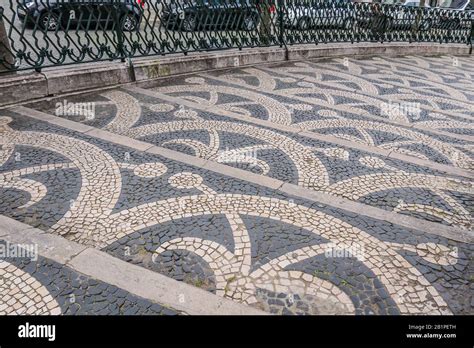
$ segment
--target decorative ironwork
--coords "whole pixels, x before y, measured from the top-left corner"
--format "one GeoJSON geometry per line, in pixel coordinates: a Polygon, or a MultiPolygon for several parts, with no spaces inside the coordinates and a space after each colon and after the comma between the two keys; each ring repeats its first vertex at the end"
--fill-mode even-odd
{"type": "Polygon", "coordinates": [[[390,42],[394,41],[415,42],[464,43],[472,46],[474,12],[431,8],[410,7],[401,5],[384,5],[377,3],[354,3],[348,0],[20,0],[2,0],[8,4],[0,7],[0,15],[9,44],[0,41],[0,70],[10,71],[104,60],[124,60],[130,57],[138,57],[176,53],[270,46],[284,46],[298,44],[340,42],[390,42]]]}

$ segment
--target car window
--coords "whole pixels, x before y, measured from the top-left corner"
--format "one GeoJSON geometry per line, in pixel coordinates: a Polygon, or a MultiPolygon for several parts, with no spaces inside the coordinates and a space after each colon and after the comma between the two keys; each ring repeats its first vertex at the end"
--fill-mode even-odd
{"type": "Polygon", "coordinates": [[[215,6],[222,6],[226,5],[227,2],[228,4],[228,1],[222,0],[202,0],[202,2],[204,5],[215,6]]]}
{"type": "Polygon", "coordinates": [[[439,2],[438,6],[442,8],[450,8],[452,4],[453,1],[451,0],[443,0],[439,1],[439,2]]]}
{"type": "Polygon", "coordinates": [[[453,0],[451,3],[450,8],[457,9],[464,8],[469,1],[470,0],[453,0]]]}
{"type": "Polygon", "coordinates": [[[346,7],[347,4],[351,2],[347,0],[336,0],[335,2],[335,6],[338,7],[346,7]]]}
{"type": "Polygon", "coordinates": [[[440,8],[444,8],[459,9],[464,8],[466,4],[466,2],[469,2],[469,0],[441,0],[438,5],[440,8]]]}

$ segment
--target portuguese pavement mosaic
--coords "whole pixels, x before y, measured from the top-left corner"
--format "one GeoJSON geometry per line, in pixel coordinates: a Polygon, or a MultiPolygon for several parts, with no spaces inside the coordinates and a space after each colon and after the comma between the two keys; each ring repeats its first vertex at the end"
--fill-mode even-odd
{"type": "MultiPolygon", "coordinates": [[[[472,314],[472,245],[382,221],[304,199],[167,158],[135,150],[28,117],[7,109],[0,112],[0,213],[43,230],[104,251],[116,257],[233,300],[276,314],[472,314]]],[[[419,159],[467,170],[473,169],[473,87],[474,64],[465,58],[375,58],[362,60],[308,61],[238,69],[179,77],[147,89],[127,88],[68,98],[67,103],[93,105],[93,113],[82,113],[65,108],[60,116],[104,130],[325,193],[376,207],[464,230],[472,230],[473,191],[471,178],[442,172],[419,164],[419,159]],[[283,131],[275,124],[349,140],[348,146],[283,131]],[[380,148],[409,155],[414,161],[404,161],[382,156],[369,150],[380,148]],[[238,117],[247,116],[272,122],[262,126],[238,117]],[[162,95],[193,102],[197,107],[185,106],[162,95]],[[369,145],[367,152],[351,147],[349,143],[369,145]]],[[[37,313],[46,309],[53,314],[173,314],[177,311],[136,298],[110,285],[86,278],[41,257],[36,263],[5,259],[0,265],[2,299],[0,313],[37,313]],[[77,302],[69,302],[71,293],[77,302]]],[[[58,100],[31,106],[52,114],[58,114],[58,100]]]]}

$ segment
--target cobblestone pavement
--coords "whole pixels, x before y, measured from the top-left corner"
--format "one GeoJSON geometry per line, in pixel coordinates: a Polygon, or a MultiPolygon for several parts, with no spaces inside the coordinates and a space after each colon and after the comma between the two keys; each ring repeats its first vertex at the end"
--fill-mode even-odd
{"type": "MultiPolygon", "coordinates": [[[[0,261],[0,290],[2,296],[0,300],[0,315],[12,315],[16,314],[35,315],[57,315],[61,314],[74,315],[175,315],[180,313],[173,310],[133,295],[112,285],[98,281],[77,273],[65,266],[43,257],[39,256],[37,260],[14,257],[5,258],[0,261]]],[[[6,241],[0,241],[1,246],[8,247],[6,241]]]]}
{"type": "MultiPolygon", "coordinates": [[[[230,166],[295,185],[311,191],[329,194],[335,202],[343,200],[364,203],[364,211],[356,212],[309,200],[239,178],[228,176],[175,159],[129,147],[24,115],[16,110],[2,110],[0,117],[0,213],[48,232],[105,251],[111,255],[244,304],[279,314],[473,314],[472,289],[473,136],[474,62],[466,57],[375,58],[355,60],[306,61],[220,71],[173,78],[145,88],[130,87],[38,103],[29,107],[133,139],[230,166]],[[412,218],[431,227],[443,226],[468,235],[470,240],[440,236],[430,228],[420,229],[367,216],[375,207],[412,218]]],[[[75,309],[64,306],[64,295],[49,289],[63,313],[106,313],[160,313],[172,311],[156,305],[96,307],[88,302],[75,309]]],[[[32,269],[56,269],[41,260],[29,267],[11,262],[5,266],[19,269],[18,276],[34,277],[32,269]]],[[[50,280],[78,277],[65,268],[55,271],[50,280]]],[[[103,297],[113,293],[105,283],[103,297]]],[[[58,280],[72,291],[69,280],[58,280]]]]}

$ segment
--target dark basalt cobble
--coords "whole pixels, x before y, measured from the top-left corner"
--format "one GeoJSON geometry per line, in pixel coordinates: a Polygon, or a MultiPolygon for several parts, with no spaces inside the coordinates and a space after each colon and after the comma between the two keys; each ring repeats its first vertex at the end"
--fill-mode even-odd
{"type": "MultiPolygon", "coordinates": [[[[170,147],[170,145],[165,143],[177,138],[192,139],[201,141],[205,144],[209,144],[208,129],[194,131],[183,131],[157,134],[143,137],[139,137],[139,139],[161,146],[170,147]]],[[[220,151],[261,144],[265,144],[265,141],[240,134],[235,134],[228,132],[219,132],[221,138],[220,151]]],[[[146,110],[142,111],[142,115],[137,124],[140,124],[142,117],[148,117],[150,120],[145,124],[161,123],[182,119],[171,115],[180,110],[179,105],[166,102],[169,105],[173,105],[173,109],[167,112],[154,113],[146,110]],[[154,122],[150,122],[153,117],[154,122]]],[[[424,144],[415,144],[417,145],[402,146],[426,156],[430,159],[441,163],[450,164],[450,160],[435,150],[424,144]]],[[[336,147],[332,144],[291,134],[259,126],[258,128],[269,130],[277,134],[281,134],[298,142],[307,146],[318,148],[323,148],[336,147]]],[[[398,135],[381,131],[367,130],[374,138],[380,144],[393,140],[402,141],[408,140],[408,138],[398,135]]],[[[437,172],[399,161],[384,159],[390,165],[409,172],[423,172],[427,174],[435,174],[437,172]]],[[[323,133],[341,133],[353,135],[357,137],[362,137],[356,129],[336,127],[334,128],[324,128],[320,130],[323,133]]],[[[166,103],[160,99],[142,95],[138,93],[126,91],[139,100],[141,104],[148,105],[146,104],[166,103]]],[[[229,118],[197,110],[191,110],[197,112],[200,118],[219,121],[232,122],[237,122],[229,118]]],[[[351,156],[351,161],[345,162],[346,166],[350,165],[358,158],[366,156],[381,157],[355,150],[339,146],[335,146],[346,150],[351,156]]],[[[336,170],[332,171],[329,163],[326,163],[330,176],[332,172],[340,174],[341,171],[338,165],[336,170]]],[[[184,152],[191,154],[191,149],[187,148],[184,152]]],[[[240,121],[241,124],[249,125],[247,122],[240,121]]],[[[354,171],[350,168],[346,172],[351,173],[354,171]]],[[[279,159],[271,162],[279,163],[279,159]]],[[[324,155],[318,153],[318,156],[324,157],[324,155]]],[[[365,173],[370,174],[369,169],[365,173]]]]}
{"type": "MultiPolygon", "coordinates": [[[[35,206],[21,207],[28,202],[30,198],[29,194],[24,191],[0,188],[0,195],[2,198],[0,201],[0,210],[3,214],[11,217],[15,219],[41,229],[48,229],[64,215],[79,193],[80,185],[80,172],[76,169],[63,169],[65,170],[48,171],[25,175],[21,177],[23,178],[34,180],[43,184],[48,188],[48,194],[39,202],[35,206]]],[[[38,150],[37,154],[43,156],[38,150]]]]}
{"type": "Polygon", "coordinates": [[[213,272],[206,263],[195,254],[181,250],[168,251],[159,255],[154,259],[152,257],[158,246],[175,238],[191,237],[211,240],[224,246],[230,250],[234,250],[234,242],[228,221],[221,215],[205,215],[197,218],[187,218],[163,224],[136,232],[116,241],[104,249],[107,253],[124,260],[144,267],[184,282],[215,292],[215,282],[213,272]]]}
{"type": "Polygon", "coordinates": [[[108,124],[113,119],[113,115],[117,112],[116,106],[113,104],[106,98],[96,93],[87,93],[84,95],[74,95],[47,101],[36,102],[29,105],[32,108],[43,111],[46,113],[77,122],[81,122],[93,127],[102,128],[108,124]],[[86,110],[92,110],[94,113],[94,117],[90,117],[79,110],[70,109],[70,105],[75,104],[81,104],[83,103],[90,103],[94,105],[85,105],[86,110]]]}
{"type": "MultiPolygon", "coordinates": [[[[19,170],[33,166],[40,166],[45,165],[51,163],[71,163],[71,160],[55,152],[30,146],[19,145],[15,147],[15,150],[11,157],[7,159],[7,160],[0,169],[1,170],[19,170]]],[[[1,145],[3,151],[3,146],[1,145]]]]}
{"type": "MultiPolygon", "coordinates": [[[[176,315],[181,313],[175,310],[136,296],[113,285],[102,282],[78,273],[66,266],[38,255],[37,260],[25,258],[12,257],[0,259],[0,262],[5,261],[13,265],[27,274],[46,288],[50,296],[56,301],[60,308],[60,312],[53,314],[74,315],[176,315]]],[[[24,277],[13,278],[22,280],[15,285],[22,287],[24,284],[32,282],[24,277]]],[[[48,294],[42,294],[44,300],[48,294]]],[[[16,312],[21,315],[21,308],[16,312]]],[[[2,245],[6,241],[0,241],[2,245]]],[[[47,311],[46,307],[41,308],[47,311]]]]}
{"type": "MultiPolygon", "coordinates": [[[[292,150],[286,152],[280,147],[281,143],[289,139],[297,144],[313,149],[312,155],[321,161],[328,173],[328,184],[331,185],[341,181],[374,174],[389,174],[395,171],[405,171],[407,175],[415,174],[447,176],[440,172],[415,165],[352,149],[264,127],[256,126],[243,121],[237,123],[243,126],[267,132],[274,140],[249,135],[248,131],[232,132],[226,125],[235,125],[237,121],[231,118],[185,107],[176,103],[170,103],[158,98],[144,95],[138,92],[128,90],[121,92],[134,98],[141,107],[136,123],[128,130],[123,130],[125,135],[132,133],[133,137],[152,144],[165,147],[191,155],[198,156],[224,163],[233,167],[264,175],[290,183],[304,185],[299,180],[304,173],[297,167],[307,164],[303,162],[295,163],[290,157],[292,150]],[[216,121],[224,123],[223,129],[213,131],[219,136],[217,146],[211,138],[209,126],[193,126],[192,130],[179,130],[167,131],[145,135],[136,131],[141,126],[162,125],[166,127],[174,121],[192,121],[194,116],[203,121],[216,121]],[[246,151],[270,167],[265,169],[260,164],[236,159],[225,160],[227,152],[242,148],[255,150],[246,151]],[[339,154],[327,151],[336,148],[339,154]],[[372,163],[377,160],[376,165],[366,164],[367,160],[372,163]],[[272,148],[259,148],[259,146],[271,146],[272,148]],[[198,148],[195,148],[194,142],[198,142],[198,148]],[[161,105],[158,111],[153,108],[161,105]],[[207,150],[211,154],[204,154],[207,150]]],[[[426,144],[419,142],[415,144],[400,144],[399,151],[405,150],[442,164],[451,164],[451,160],[438,150],[426,144]]],[[[399,182],[399,188],[390,190],[390,202],[404,201],[409,202],[418,189],[407,182],[399,182]]],[[[392,203],[387,203],[380,191],[374,193],[366,192],[364,196],[355,199],[374,206],[380,206],[386,209],[393,209],[397,206],[392,203]]],[[[408,137],[378,130],[367,130],[378,146],[391,141],[408,141],[408,137]]],[[[345,127],[320,128],[320,132],[330,134],[347,134],[363,140],[364,135],[354,128],[345,127]]],[[[424,211],[412,212],[404,210],[405,214],[450,225],[457,225],[456,221],[433,216],[430,212],[424,211]]],[[[426,189],[419,201],[429,202],[432,196],[426,189]]],[[[350,192],[336,192],[346,198],[353,199],[350,192]]],[[[180,77],[175,83],[190,81],[185,77],[180,77]]],[[[323,190],[333,194],[333,189],[329,187],[323,190]]],[[[463,149],[462,153],[470,156],[470,151],[463,149]]],[[[110,112],[114,113],[118,109],[111,106],[110,112]]],[[[456,142],[456,148],[463,146],[456,142]]],[[[316,189],[322,190],[319,183],[316,189]]],[[[459,203],[465,208],[464,202],[459,203]]],[[[202,91],[198,93],[203,98],[202,91]]],[[[240,103],[242,98],[237,98],[240,103]]],[[[453,209],[448,207],[447,211],[453,209]]]]}
{"type": "MultiPolygon", "coordinates": [[[[331,312],[337,314],[344,314],[343,312],[339,313],[340,309],[337,303],[325,302],[313,295],[306,295],[279,293],[263,289],[258,289],[257,294],[258,302],[255,306],[273,314],[286,315],[319,315],[331,312]]],[[[374,313],[365,313],[369,315],[374,313]]]]}
{"type": "MultiPolygon", "coordinates": [[[[181,144],[177,145],[167,143],[170,141],[178,138],[183,139],[197,140],[208,145],[209,141],[208,129],[193,131],[183,131],[155,134],[138,138],[141,140],[146,141],[157,145],[179,150],[188,154],[193,154],[193,150],[185,145],[181,144]]],[[[267,142],[244,135],[227,132],[219,132],[221,142],[219,150],[223,151],[260,144],[269,144],[267,142]]],[[[277,131],[263,127],[257,128],[265,129],[283,135],[307,146],[324,149],[325,148],[335,147],[333,144],[277,131]]],[[[171,121],[176,121],[180,119],[171,115],[180,108],[175,104],[171,104],[175,107],[170,111],[151,114],[149,110],[144,112],[150,119],[153,117],[156,123],[165,123],[171,121]]],[[[277,172],[282,171],[287,171],[286,166],[281,164],[282,160],[273,153],[272,156],[268,156],[268,162],[271,163],[271,167],[279,166],[275,173],[277,178],[285,181],[292,182],[277,172]]],[[[236,122],[236,121],[225,117],[194,110],[192,110],[198,113],[199,117],[205,119],[229,122],[236,122]]],[[[132,93],[126,91],[145,104],[149,104],[164,103],[159,99],[141,95],[137,93],[132,93]]],[[[418,149],[423,154],[436,158],[440,158],[442,162],[449,163],[448,159],[429,148],[423,148],[422,146],[418,149]]],[[[330,129],[322,129],[321,132],[341,132],[361,137],[357,130],[348,128],[343,129],[339,128],[332,128],[330,129]]],[[[356,154],[354,159],[369,155],[369,154],[347,148],[339,147],[351,154],[356,154]]],[[[400,169],[411,171],[409,169],[417,167],[398,161],[400,169]]],[[[330,163],[326,163],[330,176],[333,172],[340,176],[341,172],[339,166],[336,166],[337,170],[331,171],[330,163]]],[[[349,168],[344,172],[349,173],[355,172],[349,168]]],[[[353,161],[349,161],[344,164],[347,166],[351,165],[353,161]]],[[[407,139],[399,136],[398,141],[406,140],[407,139]]],[[[424,168],[425,173],[435,173],[424,168]]],[[[392,167],[395,161],[387,161],[392,167]]],[[[323,154],[318,153],[317,155],[324,158],[323,154]]],[[[249,124],[245,122],[239,122],[248,126],[249,124]]],[[[259,151],[258,153],[259,157],[263,151],[259,151]]],[[[147,121],[146,124],[151,124],[151,121],[147,121]]],[[[367,169],[366,174],[371,173],[367,169]]],[[[375,134],[380,132],[372,131],[375,134]]],[[[393,140],[395,136],[391,135],[393,140]]],[[[278,146],[278,142],[274,144],[278,146]]]]}
{"type": "MultiPolygon", "coordinates": [[[[416,95],[412,97],[404,96],[403,100],[390,100],[395,96],[401,93],[402,87],[398,86],[389,86],[390,82],[404,84],[403,80],[399,78],[392,79],[385,77],[383,82],[367,78],[364,73],[356,76],[376,87],[377,93],[369,96],[365,94],[369,91],[349,80],[344,80],[339,76],[331,74],[331,69],[322,71],[316,66],[320,75],[318,79],[322,82],[335,82],[343,86],[352,88],[349,90],[333,85],[328,89],[327,85],[314,80],[316,72],[310,71],[295,71],[289,76],[279,72],[278,68],[284,68],[297,67],[296,63],[274,64],[275,70],[271,70],[271,76],[277,81],[274,91],[283,92],[296,88],[303,89],[295,95],[302,97],[319,99],[323,102],[327,100],[326,95],[316,89],[330,93],[334,91],[344,94],[362,92],[359,99],[337,95],[331,95],[335,105],[342,105],[347,104],[348,112],[337,111],[338,115],[351,119],[360,119],[360,115],[356,117],[358,113],[355,108],[351,113],[349,109],[353,107],[367,111],[372,115],[388,118],[388,114],[383,111],[382,105],[389,103],[416,103],[431,108],[430,97],[434,95],[430,92],[437,92],[448,99],[453,99],[449,94],[445,94],[443,90],[435,91],[432,86],[425,85],[424,90],[412,82],[410,87],[406,87],[405,90],[416,89],[417,94],[426,93],[422,96],[416,95]],[[304,92],[304,88],[308,88],[308,93],[304,92]],[[373,98],[368,102],[364,100],[368,98],[373,98]]],[[[437,120],[430,111],[422,109],[415,113],[406,115],[411,122],[432,121],[437,120]]],[[[236,76],[242,80],[242,76],[251,76],[251,73],[243,69],[236,69],[231,71],[217,72],[211,72],[208,76],[236,76]]],[[[437,102],[437,106],[446,111],[452,110],[455,102],[449,103],[437,102]]],[[[463,122],[472,122],[467,118],[450,114],[448,119],[463,122]]],[[[299,119],[294,119],[294,124],[311,118],[310,113],[302,113],[299,119]]],[[[347,72],[347,68],[342,65],[331,65],[332,68],[339,67],[338,72],[347,72]]],[[[447,131],[460,129],[464,132],[472,132],[472,128],[446,128],[447,131]]],[[[463,109],[464,114],[472,116],[472,111],[468,109],[463,109]]],[[[219,84],[223,81],[216,82],[211,79],[205,82],[212,84],[219,84]]],[[[275,100],[282,100],[280,95],[274,95],[275,100]]],[[[247,86],[259,87],[256,82],[247,86]]],[[[264,69],[265,73],[270,73],[270,71],[264,69]]],[[[473,98],[469,94],[468,99],[473,98]]],[[[312,110],[317,111],[320,107],[312,110]]],[[[351,75],[345,77],[350,79],[351,75]]],[[[369,69],[369,73],[374,71],[369,69]]],[[[456,106],[457,111],[460,106],[456,106]]]]}
{"type": "MultiPolygon", "coordinates": [[[[264,217],[266,212],[256,208],[248,214],[238,214],[248,232],[250,251],[249,273],[253,273],[286,254],[293,255],[305,247],[323,246],[330,241],[318,235],[319,231],[332,230],[338,226],[337,219],[361,230],[359,234],[379,240],[382,250],[393,250],[409,263],[397,266],[402,270],[411,265],[433,286],[454,314],[472,314],[472,305],[468,299],[470,293],[469,282],[470,256],[474,250],[471,244],[457,242],[336,208],[286,195],[270,189],[155,155],[144,153],[6,111],[14,120],[7,126],[20,131],[39,131],[83,140],[104,150],[116,163],[120,163],[120,194],[111,214],[115,214],[157,201],[202,194],[200,187],[179,188],[169,183],[178,173],[189,172],[202,178],[202,184],[217,194],[233,193],[237,203],[239,194],[273,198],[298,206],[308,207],[329,217],[329,222],[319,223],[313,233],[296,225],[305,218],[301,215],[293,222],[264,217]],[[136,174],[136,166],[145,163],[160,163],[166,166],[166,171],[150,177],[136,174]],[[452,257],[442,256],[445,249],[455,251],[452,257]]],[[[213,270],[220,269],[191,250],[169,250],[156,254],[158,248],[178,238],[192,238],[197,245],[203,240],[212,242],[211,246],[220,245],[231,254],[240,250],[235,238],[240,222],[231,220],[237,218],[223,211],[218,214],[199,213],[189,216],[177,216],[167,221],[141,228],[117,238],[101,249],[116,257],[219,294],[222,289],[221,282],[213,270]]],[[[376,270],[351,257],[329,257],[320,254],[285,266],[284,272],[300,272],[325,280],[339,288],[351,301],[357,314],[399,314],[403,311],[397,307],[389,289],[380,281],[376,270]]],[[[272,131],[300,144],[314,147],[314,151],[328,169],[330,184],[368,174],[386,174],[394,171],[445,176],[446,174],[404,162],[342,147],[339,152],[326,152],[334,145],[282,132],[272,131]]],[[[29,208],[36,221],[24,221],[46,230],[65,213],[60,209],[53,215],[47,205],[54,201],[67,202],[76,198],[81,179],[75,168],[51,170],[63,174],[45,175],[38,173],[29,174],[28,178],[42,182],[49,190],[44,198],[29,208]],[[51,189],[57,182],[59,186],[58,190],[51,189]]],[[[306,294],[296,294],[290,299],[288,293],[257,288],[255,306],[280,314],[320,314],[329,311],[337,312],[339,307],[327,308],[331,303],[306,294]]],[[[445,210],[450,207],[446,200],[419,188],[386,190],[374,195],[364,195],[365,203],[388,209],[395,209],[400,203],[426,205],[445,210]]],[[[290,167],[288,154],[266,149],[259,151],[258,159],[267,161],[270,168],[269,175],[293,183],[297,177],[295,168],[290,167]]],[[[157,112],[149,105],[165,102],[135,93],[134,97],[143,105],[142,114],[133,128],[143,125],[176,120],[174,112],[180,108],[175,103],[169,111],[157,112]]],[[[221,132],[220,151],[265,144],[262,139],[251,137],[247,134],[240,136],[226,130],[221,132]]],[[[28,195],[17,190],[4,188],[1,193],[6,195],[8,202],[0,207],[0,212],[18,219],[25,215],[14,203],[15,198],[23,204],[29,200],[28,195]]],[[[211,138],[207,132],[182,132],[146,140],[155,144],[184,136],[208,145],[211,138]]],[[[34,156],[26,157],[25,169],[39,157],[45,157],[39,163],[46,164],[72,161],[60,157],[48,156],[48,151],[39,150],[34,156]]],[[[450,191],[446,193],[472,214],[472,195],[450,191]]],[[[192,110],[205,120],[236,122],[217,114],[192,110]]],[[[244,271],[236,271],[235,278],[227,279],[226,296],[229,296],[244,271]]],[[[349,226],[334,232],[338,237],[350,239],[349,226]]],[[[388,135],[371,132],[372,136],[381,144],[388,135]]],[[[0,167],[0,174],[17,168],[9,161],[5,167],[0,167]]],[[[236,100],[219,95],[218,105],[236,100]]],[[[434,294],[426,294],[427,301],[433,300],[434,294]]],[[[115,108],[108,108],[111,114],[116,113],[115,108]]],[[[204,196],[211,197],[216,194],[207,192],[204,196]]],[[[409,291],[407,297],[417,296],[409,291]]],[[[107,118],[104,112],[98,118],[107,118]]],[[[207,98],[207,93],[198,93],[207,98]]],[[[97,174],[102,174],[98,165],[97,174]]]]}
{"type": "Polygon", "coordinates": [[[319,278],[327,280],[341,288],[351,299],[355,307],[356,314],[377,314],[381,315],[394,314],[399,314],[396,304],[391,298],[375,275],[362,263],[355,258],[345,257],[347,258],[328,257],[322,255],[290,266],[292,270],[300,270],[304,269],[306,273],[311,273],[319,278]]]}
{"type": "MultiPolygon", "coordinates": [[[[458,226],[458,224],[447,221],[441,217],[449,213],[451,209],[447,201],[429,190],[417,188],[407,189],[401,188],[399,189],[386,190],[370,194],[359,199],[359,202],[370,205],[376,204],[377,207],[388,210],[395,210],[400,213],[433,222],[449,225],[458,226]],[[437,216],[421,211],[405,210],[403,205],[412,205],[429,206],[433,208],[438,208],[443,210],[442,216],[437,216]]],[[[473,205],[473,195],[446,191],[448,197],[455,200],[465,208],[470,218],[474,214],[473,205]]],[[[469,217],[466,227],[472,229],[472,221],[469,217]]]]}
{"type": "MultiPolygon", "coordinates": [[[[346,111],[333,109],[331,106],[326,107],[308,104],[309,109],[305,111],[300,110],[296,107],[292,112],[292,122],[296,125],[301,122],[312,120],[325,120],[334,118],[334,114],[348,120],[359,120],[373,122],[375,120],[363,116],[357,109],[367,111],[370,115],[381,116],[380,122],[383,122],[383,118],[388,118],[389,115],[384,111],[383,106],[392,103],[406,103],[412,105],[420,104],[430,108],[431,106],[428,101],[415,97],[401,101],[382,99],[376,95],[369,98],[377,98],[370,102],[335,95],[331,97],[336,103],[333,105],[340,105],[347,109],[346,111]],[[327,111],[332,110],[333,116],[328,116],[327,111]],[[347,107],[343,105],[347,103],[347,107]]],[[[294,100],[289,96],[284,96],[267,93],[263,90],[254,90],[250,89],[251,92],[260,95],[273,99],[288,107],[293,104],[305,104],[299,100],[294,100]]],[[[435,113],[424,109],[420,109],[415,112],[407,112],[406,116],[413,122],[430,121],[437,121],[438,119],[430,115],[435,113]]],[[[234,94],[226,92],[225,87],[235,88],[235,84],[209,79],[205,79],[205,83],[211,85],[224,87],[219,91],[219,95],[223,95],[227,99],[231,99],[234,94]]],[[[436,135],[428,131],[416,130],[416,131],[447,143],[462,145],[457,139],[443,135],[436,135]]],[[[326,95],[317,91],[308,89],[308,93],[302,92],[297,94],[298,97],[315,98],[326,102],[327,98],[326,95]]],[[[249,74],[242,69],[222,72],[212,72],[208,74],[215,77],[238,75],[239,80],[242,74],[249,74]]],[[[249,103],[247,110],[255,111],[264,118],[268,120],[268,113],[262,114],[261,106],[249,105],[253,103],[247,99],[249,103]]],[[[299,88],[304,90],[304,82],[298,80],[290,84],[286,83],[286,88],[299,88]]],[[[167,84],[171,87],[174,85],[191,85],[185,77],[167,84]]],[[[445,117],[449,120],[472,123],[465,117],[459,117],[451,114],[445,117]]],[[[473,131],[469,128],[446,128],[445,130],[466,134],[473,131]]],[[[336,87],[332,87],[329,91],[326,85],[319,85],[320,90],[330,93],[331,90],[347,93],[348,91],[340,90],[336,87]]],[[[276,77],[280,76],[281,80],[289,78],[276,72],[271,77],[276,77]]],[[[166,93],[174,95],[175,93],[168,93],[164,88],[166,84],[160,86],[159,90],[166,93]]],[[[401,129],[409,129],[408,127],[398,126],[401,129]]],[[[188,92],[188,95],[193,95],[197,92],[188,92]]],[[[467,115],[472,115],[472,112],[466,111],[467,115]]],[[[185,96],[180,91],[180,96],[185,96]]],[[[388,138],[385,142],[391,141],[388,138]]],[[[310,83],[311,87],[314,83],[310,83]]],[[[314,131],[319,132],[319,129],[314,131]]]]}
{"type": "MultiPolygon", "coordinates": [[[[164,224],[147,232],[142,231],[129,235],[105,249],[113,255],[155,270],[179,280],[186,281],[214,292],[213,276],[202,262],[197,261],[196,257],[186,252],[162,253],[160,258],[151,263],[151,254],[155,248],[172,238],[180,236],[190,237],[194,236],[215,241],[232,250],[231,238],[220,240],[225,230],[230,237],[229,226],[214,217],[210,220],[203,217],[201,223],[195,219],[179,219],[168,225],[164,224]],[[212,228],[215,232],[212,239],[212,228]],[[131,249],[126,253],[127,246],[131,249]]],[[[428,240],[424,238],[413,239],[412,234],[394,226],[321,205],[312,204],[300,199],[294,199],[254,185],[232,180],[216,174],[211,174],[193,167],[184,165],[184,169],[200,173],[208,184],[219,192],[229,192],[234,188],[235,192],[262,195],[286,200],[293,199],[295,204],[308,205],[315,209],[340,218],[372,234],[382,240],[404,241],[410,244],[428,240]],[[402,239],[403,235],[407,235],[407,240],[402,239]]],[[[286,224],[273,222],[269,224],[258,218],[244,218],[251,237],[254,268],[264,265],[270,260],[304,246],[324,242],[324,240],[297,228],[292,228],[286,224]]],[[[124,200],[128,200],[127,207],[133,207],[140,203],[165,198],[165,181],[155,181],[156,189],[152,189],[144,183],[155,179],[139,179],[137,184],[126,177],[133,175],[127,170],[122,170],[122,196],[116,208],[117,212],[122,209],[124,200]],[[149,188],[140,191],[139,187],[149,188]],[[155,198],[153,192],[159,193],[155,198]]],[[[183,165],[155,156],[132,151],[105,143],[95,139],[96,143],[105,149],[108,144],[111,154],[130,153],[130,159],[146,161],[164,161],[170,169],[177,164],[183,171],[183,165]]],[[[358,313],[368,314],[376,309],[358,308],[355,295],[348,292],[356,306],[358,313]]],[[[60,127],[48,126],[49,130],[57,134],[61,133],[60,127]]],[[[450,298],[456,299],[459,289],[449,290],[452,294],[450,298]]],[[[89,138],[70,131],[69,136],[81,138],[89,138]]],[[[367,297],[366,303],[379,302],[374,298],[367,297]]],[[[186,194],[196,194],[196,190],[189,190],[186,194]]],[[[334,271],[334,278],[328,279],[334,282],[338,273],[334,271]]],[[[310,269],[304,268],[304,272],[311,273],[310,269]]],[[[168,191],[177,193],[175,188],[168,191]]],[[[380,308],[377,313],[385,313],[380,308]]],[[[42,211],[36,211],[40,217],[42,211]]],[[[464,308],[461,304],[455,308],[464,308]]],[[[429,237],[430,241],[438,239],[429,237]]],[[[169,192],[169,197],[174,196],[169,192]]],[[[94,139],[88,139],[91,143],[94,139]]]]}
{"type": "MultiPolygon", "coordinates": [[[[356,63],[361,70],[361,75],[350,74],[367,80],[377,84],[382,84],[387,89],[386,82],[403,83],[405,78],[413,78],[410,81],[410,86],[417,87],[431,87],[422,89],[423,88],[416,89],[416,95],[426,96],[443,95],[449,98],[452,97],[443,89],[442,85],[436,88],[430,84],[433,75],[431,69],[421,68],[407,62],[406,57],[388,58],[384,58],[385,62],[376,62],[373,58],[365,59],[354,57],[350,59],[349,64],[356,63]],[[378,73],[382,71],[382,77],[373,78],[367,75],[378,73]],[[393,71],[394,63],[399,67],[393,71]]],[[[447,62],[444,60],[442,69],[434,69],[439,71],[442,70],[441,74],[436,74],[436,78],[444,80],[440,84],[465,83],[469,81],[462,73],[469,69],[468,65],[458,62],[458,66],[453,66],[453,60],[447,62]]],[[[348,72],[348,67],[341,63],[334,62],[333,60],[327,60],[321,66],[316,62],[307,62],[316,68],[329,67],[335,70],[344,71],[348,72]]],[[[468,100],[472,100],[472,91],[467,88],[460,90],[468,100]]],[[[397,85],[392,88],[400,88],[397,85]]]]}

